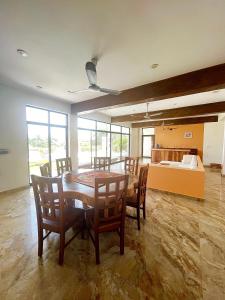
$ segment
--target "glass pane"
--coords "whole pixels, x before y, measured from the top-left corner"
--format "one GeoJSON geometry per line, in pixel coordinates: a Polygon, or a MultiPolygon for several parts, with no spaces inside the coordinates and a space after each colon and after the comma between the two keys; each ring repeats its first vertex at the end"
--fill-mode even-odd
{"type": "Polygon", "coordinates": [[[58,158],[62,158],[66,157],[66,129],[64,128],[55,127],[51,127],[51,152],[52,170],[52,176],[56,176],[57,174],[56,163],[56,159],[58,158]]]}
{"type": "Polygon", "coordinates": [[[100,157],[107,156],[107,133],[103,132],[97,132],[97,156],[100,157]]]}
{"type": "Polygon", "coordinates": [[[112,140],[111,138],[111,155],[112,159],[115,158],[120,158],[121,142],[121,134],[113,133],[111,135],[112,140]]]}
{"type": "Polygon", "coordinates": [[[96,121],[91,120],[82,118],[78,118],[78,128],[91,129],[96,129],[96,121]]]}
{"type": "Polygon", "coordinates": [[[146,157],[151,157],[151,152],[153,144],[153,140],[152,136],[143,136],[143,156],[146,157]]]}
{"type": "Polygon", "coordinates": [[[143,135],[154,135],[155,133],[155,128],[143,128],[143,135]]]}
{"type": "Polygon", "coordinates": [[[101,122],[97,122],[97,130],[110,131],[110,124],[105,123],[101,122]]]}
{"type": "Polygon", "coordinates": [[[122,133],[126,133],[129,134],[129,128],[127,127],[122,127],[122,133]]]}
{"type": "Polygon", "coordinates": [[[28,124],[28,136],[29,158],[29,169],[30,175],[34,174],[35,175],[41,175],[40,172],[40,166],[45,163],[48,162],[49,157],[48,144],[48,127],[44,125],[38,125],[28,124]]]}
{"type": "Polygon", "coordinates": [[[50,123],[56,125],[62,125],[66,126],[67,124],[67,116],[65,114],[53,112],[50,112],[50,123]]]}
{"type": "Polygon", "coordinates": [[[122,155],[123,157],[128,156],[129,156],[129,135],[122,135],[122,155]]]}
{"type": "Polygon", "coordinates": [[[93,131],[91,131],[91,166],[95,165],[94,164],[94,157],[97,156],[96,141],[96,135],[97,133],[93,131]]]}
{"type": "Polygon", "coordinates": [[[92,138],[93,140],[92,132],[87,130],[78,130],[78,165],[81,166],[91,166],[92,160],[92,138]]]}
{"type": "Polygon", "coordinates": [[[111,125],[111,131],[114,132],[121,132],[121,126],[115,125],[111,125]]]}
{"type": "Polygon", "coordinates": [[[110,157],[110,133],[107,133],[107,151],[106,156],[109,157],[110,157]]]}
{"type": "Polygon", "coordinates": [[[41,109],[31,107],[27,106],[26,109],[26,115],[27,121],[37,122],[42,123],[48,123],[48,111],[41,109]]]}

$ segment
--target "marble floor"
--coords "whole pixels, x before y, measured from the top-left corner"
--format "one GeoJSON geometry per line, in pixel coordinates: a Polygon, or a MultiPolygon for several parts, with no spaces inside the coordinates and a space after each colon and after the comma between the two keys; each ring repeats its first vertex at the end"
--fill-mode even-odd
{"type": "Polygon", "coordinates": [[[31,189],[13,193],[0,195],[0,300],[31,299],[53,300],[62,299],[118,299],[183,299],[196,299],[219,300],[225,299],[225,178],[221,178],[219,172],[206,170],[206,200],[201,202],[190,198],[149,190],[147,197],[147,220],[141,223],[141,232],[137,231],[136,224],[133,220],[126,220],[125,256],[119,256],[118,235],[113,233],[102,235],[100,239],[101,259],[101,265],[95,266],[94,248],[90,240],[75,239],[68,247],[65,252],[65,263],[62,267],[57,264],[58,252],[58,236],[54,234],[50,235],[44,243],[44,252],[43,259],[39,259],[37,255],[37,240],[36,219],[33,196],[31,189]]]}

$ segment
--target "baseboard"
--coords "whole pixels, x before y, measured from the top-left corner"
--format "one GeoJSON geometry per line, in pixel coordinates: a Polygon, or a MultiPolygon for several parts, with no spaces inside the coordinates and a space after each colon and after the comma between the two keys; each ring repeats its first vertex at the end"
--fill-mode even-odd
{"type": "Polygon", "coordinates": [[[24,186],[8,190],[2,191],[0,191],[0,195],[4,195],[13,193],[21,191],[29,188],[30,186],[31,185],[26,185],[24,186]]]}

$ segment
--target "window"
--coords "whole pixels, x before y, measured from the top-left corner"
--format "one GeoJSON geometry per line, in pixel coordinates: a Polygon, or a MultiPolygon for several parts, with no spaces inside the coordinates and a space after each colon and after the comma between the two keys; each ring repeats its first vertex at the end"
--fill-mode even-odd
{"type": "Polygon", "coordinates": [[[97,122],[97,130],[106,131],[110,131],[110,124],[102,122],[97,122]]]}
{"type": "Polygon", "coordinates": [[[91,166],[92,164],[92,157],[96,156],[95,155],[95,147],[93,147],[95,144],[95,132],[91,132],[93,131],[79,129],[78,132],[78,151],[79,165],[82,166],[91,166]]]}
{"type": "Polygon", "coordinates": [[[68,131],[68,125],[67,115],[62,113],[54,112],[29,106],[27,106],[26,109],[28,136],[29,165],[29,172],[31,176],[31,174],[40,175],[40,166],[46,162],[50,162],[52,172],[52,176],[57,175],[55,159],[59,158],[66,157],[68,153],[68,137],[67,139],[68,131]]]}
{"type": "Polygon", "coordinates": [[[112,133],[111,136],[111,158],[114,159],[119,159],[121,156],[121,134],[116,133],[112,133]]]}
{"type": "Polygon", "coordinates": [[[121,132],[121,126],[115,125],[111,125],[111,132],[121,132]]]}
{"type": "Polygon", "coordinates": [[[154,145],[155,138],[154,133],[155,135],[155,129],[153,128],[143,128],[142,131],[142,156],[150,158],[151,156],[151,152],[154,145]]]}
{"type": "Polygon", "coordinates": [[[95,130],[96,128],[96,121],[91,120],[82,118],[78,118],[78,128],[91,129],[95,130]]]}
{"type": "Polygon", "coordinates": [[[155,133],[155,128],[143,128],[142,131],[143,135],[154,135],[155,133]]]}
{"type": "Polygon", "coordinates": [[[117,125],[112,125],[108,123],[85,119],[83,118],[78,118],[78,163],[80,167],[89,167],[93,165],[95,156],[99,157],[103,156],[110,157],[112,161],[118,161],[123,160],[124,156],[129,156],[130,138],[130,129],[126,127],[122,127],[117,125]]]}
{"type": "Polygon", "coordinates": [[[124,157],[129,156],[129,135],[122,135],[122,156],[124,157]]]}
{"type": "Polygon", "coordinates": [[[27,121],[42,123],[48,123],[48,111],[41,109],[36,108],[27,106],[26,109],[26,117],[27,121]]]}

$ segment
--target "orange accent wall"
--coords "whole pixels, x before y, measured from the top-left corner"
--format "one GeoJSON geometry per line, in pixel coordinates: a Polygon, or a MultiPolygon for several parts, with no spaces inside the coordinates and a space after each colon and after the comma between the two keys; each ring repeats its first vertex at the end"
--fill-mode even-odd
{"type": "Polygon", "coordinates": [[[194,124],[190,125],[176,125],[155,127],[155,145],[159,143],[161,148],[197,148],[198,150],[198,154],[201,158],[202,160],[203,150],[203,144],[204,128],[204,124],[194,124]],[[192,138],[184,138],[184,134],[187,130],[188,131],[192,132],[192,138]],[[172,130],[167,129],[170,128],[176,128],[172,130]]]}

